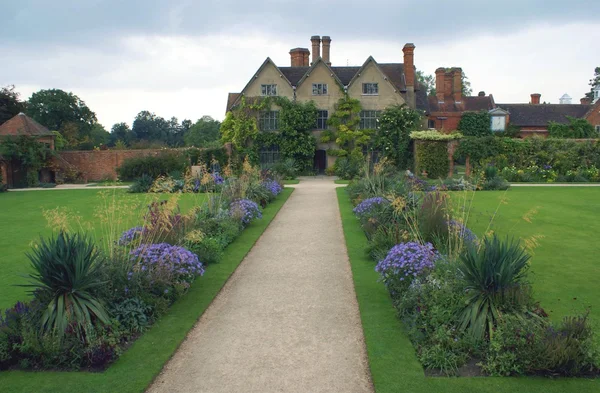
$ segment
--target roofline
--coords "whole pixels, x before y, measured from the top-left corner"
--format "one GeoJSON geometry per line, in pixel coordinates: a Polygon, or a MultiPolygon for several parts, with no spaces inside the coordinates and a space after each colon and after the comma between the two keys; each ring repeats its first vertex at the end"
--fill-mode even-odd
{"type": "Polygon", "coordinates": [[[293,86],[287,78],[281,71],[277,65],[268,57],[267,57],[256,72],[255,72],[253,76],[250,80],[241,91],[240,94],[234,102],[232,103],[231,108],[238,104],[241,98],[241,97],[245,96],[245,91],[258,76],[267,64],[272,64],[276,69],[279,73],[281,78],[283,78],[289,85],[289,86],[293,88],[293,86]]]}
{"type": "MultiPolygon", "coordinates": [[[[401,95],[402,91],[392,84],[388,77],[381,69],[376,61],[373,56],[369,56],[353,77],[349,82],[347,86],[349,88],[360,76],[361,72],[365,69],[369,62],[373,62],[375,66],[378,71],[383,77],[386,82],[390,85],[397,94],[401,95]]],[[[405,79],[405,74],[403,71],[403,76],[405,79]]]]}
{"type": "Polygon", "coordinates": [[[339,78],[332,69],[330,65],[329,65],[319,56],[313,63],[298,82],[296,85],[296,87],[300,86],[316,67],[319,63],[323,63],[327,68],[330,72],[330,74],[340,85],[345,87],[344,85],[339,78]]]}

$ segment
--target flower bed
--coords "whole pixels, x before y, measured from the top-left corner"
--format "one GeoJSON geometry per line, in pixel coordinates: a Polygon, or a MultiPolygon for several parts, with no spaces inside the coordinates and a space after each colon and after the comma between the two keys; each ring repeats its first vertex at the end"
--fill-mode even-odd
{"type": "Polygon", "coordinates": [[[174,200],[152,203],[142,218],[143,224],[126,231],[115,238],[110,247],[103,248],[86,235],[61,231],[49,240],[42,239],[29,255],[33,267],[30,279],[34,293],[31,301],[20,303],[0,315],[0,369],[69,369],[102,370],[117,358],[179,299],[187,294],[192,283],[200,276],[204,275],[207,264],[219,262],[223,250],[254,220],[261,218],[261,212],[252,194],[244,192],[257,184],[276,180],[260,178],[258,169],[248,167],[238,176],[229,178],[228,193],[212,193],[208,202],[183,215],[174,200]],[[242,200],[257,207],[252,214],[241,216],[230,212],[235,203],[242,200]]]}
{"type": "Polygon", "coordinates": [[[566,318],[560,323],[552,323],[545,312],[534,299],[528,278],[529,256],[518,240],[489,235],[479,238],[464,225],[465,212],[458,214],[444,193],[414,187],[417,183],[407,177],[386,175],[384,171],[376,171],[365,178],[356,180],[346,189],[355,205],[354,211],[368,240],[370,254],[377,263],[373,267],[388,290],[400,318],[416,350],[417,357],[428,373],[436,375],[494,375],[598,376],[600,355],[587,314],[566,318]],[[385,205],[385,209],[373,208],[385,205]]]}

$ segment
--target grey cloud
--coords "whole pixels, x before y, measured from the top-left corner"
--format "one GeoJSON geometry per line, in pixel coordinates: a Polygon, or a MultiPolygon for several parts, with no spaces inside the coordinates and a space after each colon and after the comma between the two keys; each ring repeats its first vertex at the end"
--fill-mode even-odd
{"type": "Polygon", "coordinates": [[[479,1],[475,0],[435,1],[352,0],[344,1],[302,1],[268,0],[259,2],[243,0],[226,0],[210,2],[186,0],[171,1],[167,0],[81,0],[22,0],[3,5],[0,35],[10,43],[34,44],[56,42],[75,44],[98,45],[98,41],[129,34],[199,35],[233,30],[241,32],[250,28],[277,35],[316,34],[343,35],[345,39],[398,37],[402,40],[441,42],[479,33],[513,31],[535,23],[565,23],[581,21],[595,21],[600,10],[600,0],[578,0],[569,2],[553,0],[535,0],[479,1]]]}

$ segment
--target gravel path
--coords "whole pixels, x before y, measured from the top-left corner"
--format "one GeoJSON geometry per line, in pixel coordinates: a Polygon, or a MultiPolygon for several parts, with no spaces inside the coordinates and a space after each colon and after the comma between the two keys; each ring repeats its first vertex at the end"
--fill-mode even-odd
{"type": "Polygon", "coordinates": [[[373,392],[367,361],[363,335],[341,224],[334,184],[330,178],[307,178],[302,181],[270,225],[149,389],[150,393],[163,392],[291,392],[313,393],[322,392],[348,393],[357,392],[373,392]]]}

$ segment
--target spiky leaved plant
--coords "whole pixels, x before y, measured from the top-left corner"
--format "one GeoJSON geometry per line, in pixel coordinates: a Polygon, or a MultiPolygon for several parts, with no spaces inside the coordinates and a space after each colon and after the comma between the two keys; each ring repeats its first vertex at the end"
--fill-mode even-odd
{"type": "Polygon", "coordinates": [[[30,260],[33,271],[27,276],[30,280],[30,284],[23,285],[31,288],[38,299],[50,299],[41,319],[41,327],[43,332],[53,332],[62,337],[69,326],[74,326],[77,333],[84,331],[96,319],[105,324],[109,324],[109,318],[103,304],[93,295],[93,290],[102,284],[100,270],[105,258],[86,234],[72,234],[62,231],[48,240],[42,239],[27,256],[30,260]]]}
{"type": "Polygon", "coordinates": [[[486,332],[492,334],[492,330],[502,311],[510,311],[515,310],[515,306],[525,303],[529,294],[528,287],[524,280],[528,267],[528,262],[530,258],[518,241],[508,238],[502,241],[495,235],[484,239],[478,247],[475,243],[467,244],[460,257],[459,270],[465,282],[466,299],[465,306],[460,316],[460,327],[468,332],[476,339],[484,339],[486,332]]]}

